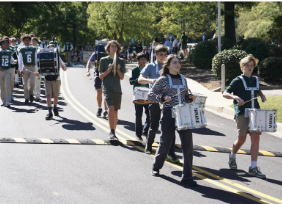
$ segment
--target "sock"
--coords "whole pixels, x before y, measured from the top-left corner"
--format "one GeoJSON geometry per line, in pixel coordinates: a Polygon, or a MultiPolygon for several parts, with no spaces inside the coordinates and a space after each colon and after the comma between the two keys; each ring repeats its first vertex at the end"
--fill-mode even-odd
{"type": "Polygon", "coordinates": [[[232,149],[229,157],[229,158],[233,158],[232,159],[236,158],[236,153],[233,153],[232,149]]]}
{"type": "Polygon", "coordinates": [[[102,108],[100,107],[97,109],[102,110],[102,108]]]}
{"type": "Polygon", "coordinates": [[[48,107],[49,113],[50,114],[52,114],[52,107],[48,107]]]}
{"type": "Polygon", "coordinates": [[[251,169],[255,168],[256,166],[257,168],[257,161],[251,161],[251,169]]]}
{"type": "Polygon", "coordinates": [[[54,109],[57,109],[57,105],[54,105],[54,109]]]}

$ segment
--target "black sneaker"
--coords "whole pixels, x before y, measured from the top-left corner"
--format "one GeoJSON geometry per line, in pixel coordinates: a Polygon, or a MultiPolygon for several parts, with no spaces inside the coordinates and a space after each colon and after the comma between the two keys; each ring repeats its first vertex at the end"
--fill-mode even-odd
{"type": "Polygon", "coordinates": [[[28,99],[25,99],[25,103],[26,105],[30,102],[29,101],[28,99]]]}
{"type": "Polygon", "coordinates": [[[187,179],[189,180],[181,180],[181,184],[182,183],[189,186],[197,186],[198,185],[197,182],[192,179],[187,179]]]}
{"type": "Polygon", "coordinates": [[[118,140],[118,139],[112,131],[109,133],[109,135],[108,139],[111,140],[118,140]]]}
{"type": "Polygon", "coordinates": [[[142,137],[137,135],[136,134],[136,139],[140,141],[143,141],[142,137]]]}
{"type": "Polygon", "coordinates": [[[148,147],[148,145],[146,143],[145,150],[144,152],[147,154],[150,155],[152,154],[152,147],[148,147]]]}
{"type": "Polygon", "coordinates": [[[96,114],[96,116],[100,117],[102,113],[102,108],[98,108],[98,110],[96,114]]]}
{"type": "Polygon", "coordinates": [[[35,100],[34,99],[33,95],[30,95],[30,101],[31,103],[35,100]]]}
{"type": "Polygon", "coordinates": [[[108,111],[106,109],[103,113],[104,118],[106,118],[108,114],[108,111]]]}
{"type": "Polygon", "coordinates": [[[159,171],[160,170],[154,170],[154,168],[151,172],[151,175],[157,177],[159,177],[160,176],[159,171]]]}
{"type": "Polygon", "coordinates": [[[45,118],[47,120],[52,120],[53,118],[53,114],[48,113],[45,118]]]}
{"type": "Polygon", "coordinates": [[[59,109],[55,108],[53,110],[55,116],[59,116],[58,110],[59,109]]]}

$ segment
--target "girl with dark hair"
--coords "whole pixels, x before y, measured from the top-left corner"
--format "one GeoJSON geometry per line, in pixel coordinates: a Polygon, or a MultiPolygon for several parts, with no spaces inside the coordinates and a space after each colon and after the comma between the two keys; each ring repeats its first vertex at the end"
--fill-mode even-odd
{"type": "MultiPolygon", "coordinates": [[[[181,66],[181,62],[176,55],[169,55],[166,61],[163,66],[161,76],[155,83],[151,89],[148,95],[148,99],[153,102],[159,102],[163,103],[162,117],[161,121],[161,130],[160,143],[156,153],[152,170],[151,174],[154,176],[159,176],[159,170],[162,168],[171,144],[175,130],[175,119],[172,115],[172,107],[176,106],[176,105],[188,102],[190,98],[190,100],[194,100],[194,96],[183,90],[188,88],[187,83],[183,75],[179,74],[181,66]],[[180,91],[183,91],[176,97],[172,97],[180,91]]],[[[189,128],[185,130],[177,130],[181,140],[181,144],[183,153],[183,158],[184,162],[183,167],[182,178],[181,183],[191,186],[196,186],[197,184],[192,177],[193,146],[192,132],[189,128]]]]}

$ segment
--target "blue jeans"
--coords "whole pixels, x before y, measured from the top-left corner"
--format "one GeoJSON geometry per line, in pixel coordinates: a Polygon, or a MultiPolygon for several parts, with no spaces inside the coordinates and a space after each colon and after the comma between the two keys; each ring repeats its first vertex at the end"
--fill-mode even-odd
{"type": "Polygon", "coordinates": [[[142,105],[134,104],[135,106],[135,132],[137,136],[141,136],[142,134],[147,135],[148,133],[149,128],[150,124],[149,107],[148,105],[142,105]],[[142,126],[142,122],[143,108],[145,109],[146,118],[143,128],[142,126]]]}

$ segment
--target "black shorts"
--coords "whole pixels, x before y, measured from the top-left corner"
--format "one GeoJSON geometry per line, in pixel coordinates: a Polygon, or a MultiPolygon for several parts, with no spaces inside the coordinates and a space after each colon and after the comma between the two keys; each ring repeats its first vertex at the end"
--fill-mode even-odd
{"type": "Polygon", "coordinates": [[[187,49],[187,44],[182,44],[182,50],[187,49]]]}
{"type": "Polygon", "coordinates": [[[101,89],[102,80],[99,78],[99,73],[96,69],[95,71],[94,74],[94,86],[96,90],[99,89],[101,89]]]}

